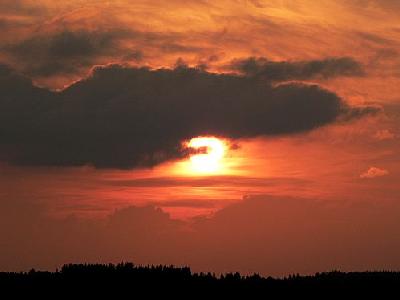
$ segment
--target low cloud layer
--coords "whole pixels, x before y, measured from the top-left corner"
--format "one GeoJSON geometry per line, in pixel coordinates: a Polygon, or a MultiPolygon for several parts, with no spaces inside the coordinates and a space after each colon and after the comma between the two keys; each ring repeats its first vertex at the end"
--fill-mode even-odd
{"type": "Polygon", "coordinates": [[[5,67],[1,68],[0,89],[3,96],[0,100],[0,112],[1,144],[0,159],[16,164],[73,166],[89,164],[99,167],[131,168],[141,165],[154,165],[163,161],[184,156],[184,151],[180,148],[182,140],[196,136],[209,134],[235,138],[301,133],[333,122],[342,117],[349,119],[375,112],[375,107],[351,107],[335,94],[315,85],[287,84],[276,87],[251,78],[224,74],[215,74],[182,66],[172,70],[151,70],[144,68],[131,68],[113,65],[95,69],[90,77],[74,84],[61,92],[53,92],[33,86],[27,78],[22,77],[5,67]]]}
{"type": "Polygon", "coordinates": [[[400,267],[399,251],[398,222],[400,211],[398,204],[381,201],[354,203],[342,201],[326,202],[309,199],[265,196],[259,196],[222,209],[210,218],[193,220],[189,223],[170,219],[163,211],[154,207],[129,207],[117,211],[104,220],[54,219],[48,217],[40,206],[15,200],[0,203],[0,269],[5,270],[27,270],[31,268],[56,268],[64,263],[77,262],[109,262],[130,261],[141,263],[190,265],[197,271],[213,271],[217,272],[238,271],[245,273],[257,272],[266,275],[281,276],[299,272],[303,274],[332,270],[355,271],[395,269],[400,267]]]}

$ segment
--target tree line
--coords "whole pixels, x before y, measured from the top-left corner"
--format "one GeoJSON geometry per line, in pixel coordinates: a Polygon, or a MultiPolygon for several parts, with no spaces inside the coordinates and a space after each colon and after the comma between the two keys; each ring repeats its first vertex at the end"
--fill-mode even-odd
{"type": "Polygon", "coordinates": [[[182,267],[158,265],[141,266],[130,263],[121,263],[117,264],[66,264],[59,270],[53,272],[32,270],[28,272],[0,272],[0,288],[3,292],[7,290],[17,293],[61,295],[80,295],[85,294],[93,296],[99,295],[104,296],[126,295],[125,293],[135,298],[145,299],[137,295],[146,295],[150,297],[156,295],[170,295],[192,297],[209,297],[217,295],[243,295],[248,296],[263,295],[267,296],[276,295],[310,295],[319,294],[323,296],[331,295],[368,294],[377,293],[381,295],[390,291],[398,291],[400,287],[400,272],[385,271],[373,272],[344,272],[336,271],[320,273],[310,276],[295,274],[283,278],[263,277],[257,274],[243,276],[239,273],[230,273],[218,275],[214,273],[193,273],[189,267],[182,267]]]}

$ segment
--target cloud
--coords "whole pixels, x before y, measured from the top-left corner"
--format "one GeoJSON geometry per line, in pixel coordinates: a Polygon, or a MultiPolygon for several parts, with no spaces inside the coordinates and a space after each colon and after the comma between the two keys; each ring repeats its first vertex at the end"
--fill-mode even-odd
{"type": "Polygon", "coordinates": [[[7,15],[23,15],[34,16],[41,15],[46,13],[46,7],[37,1],[15,0],[2,0],[0,3],[0,14],[7,15]]]}
{"type": "Polygon", "coordinates": [[[389,173],[387,170],[378,168],[376,167],[370,167],[367,171],[361,174],[360,173],[360,178],[367,179],[368,179],[385,176],[389,174],[389,173]]]}
{"type": "Polygon", "coordinates": [[[232,69],[240,72],[249,76],[261,77],[271,81],[300,80],[304,80],[318,78],[326,79],[341,76],[360,76],[364,74],[362,67],[357,61],[349,57],[329,58],[321,60],[301,61],[271,61],[263,57],[252,57],[244,59],[237,59],[232,61],[230,67],[232,69]]]}
{"type": "Polygon", "coordinates": [[[199,56],[203,49],[198,46],[189,45],[181,41],[182,37],[179,33],[163,33],[135,30],[125,26],[118,27],[110,26],[94,30],[86,29],[66,29],[56,21],[48,31],[35,33],[27,38],[11,43],[5,43],[0,49],[0,54],[4,54],[8,62],[26,75],[35,79],[49,79],[56,77],[79,78],[88,73],[93,66],[109,64],[110,62],[127,63],[143,63],[144,59],[149,62],[148,54],[154,56],[154,51],[160,56],[173,56],[197,53],[199,56]]]}
{"type": "Polygon", "coordinates": [[[150,206],[121,208],[104,219],[79,219],[72,217],[61,219],[53,219],[46,214],[43,207],[33,205],[28,201],[0,201],[0,269],[5,270],[28,270],[33,267],[41,269],[60,267],[63,263],[80,262],[105,262],[132,261],[139,264],[167,264],[190,265],[196,271],[206,271],[217,272],[238,271],[245,273],[257,272],[266,275],[282,276],[297,272],[306,274],[337,269],[347,271],[400,268],[400,261],[398,255],[400,248],[398,233],[399,206],[397,202],[389,203],[382,201],[352,203],[343,201],[320,201],[313,199],[278,197],[259,195],[222,209],[211,217],[182,221],[173,220],[161,210],[150,206]]]}
{"type": "Polygon", "coordinates": [[[393,45],[394,43],[394,41],[380,36],[378,35],[367,32],[363,32],[361,31],[356,33],[362,38],[366,40],[374,43],[380,45],[393,45]]]}
{"type": "Polygon", "coordinates": [[[309,181],[302,179],[298,179],[287,177],[275,177],[261,178],[245,176],[238,176],[224,175],[222,176],[200,177],[172,177],[168,176],[164,177],[157,177],[122,180],[104,180],[103,183],[115,186],[136,187],[151,187],[174,186],[194,187],[215,186],[239,186],[243,185],[247,187],[252,186],[271,186],[289,182],[293,184],[305,184],[309,181]]]}
{"type": "Polygon", "coordinates": [[[53,92],[33,86],[28,79],[18,75],[6,68],[2,69],[3,75],[0,80],[0,91],[5,96],[0,99],[0,126],[2,133],[0,157],[14,164],[71,166],[91,164],[97,167],[131,168],[145,165],[149,166],[185,155],[180,143],[185,139],[206,134],[235,138],[302,133],[333,122],[343,115],[357,117],[377,111],[370,107],[351,107],[335,94],[314,85],[288,84],[273,86],[251,78],[225,74],[215,74],[182,66],[172,70],[166,69],[152,70],[145,68],[132,68],[113,65],[106,67],[96,68],[91,76],[74,84],[60,92],[53,92]]]}
{"type": "MultiPolygon", "coordinates": [[[[390,47],[395,51],[397,46],[396,38],[389,30],[377,32],[372,29],[367,32],[358,34],[363,29],[351,30],[353,23],[368,25],[373,12],[380,13],[376,27],[389,28],[393,23],[387,13],[375,6],[381,3],[366,6],[373,9],[366,15],[361,15],[359,7],[342,2],[323,4],[307,0],[294,4],[281,3],[281,1],[255,1],[256,6],[240,1],[220,1],[216,4],[211,5],[207,2],[192,1],[187,5],[182,5],[181,0],[167,5],[161,1],[140,1],[140,5],[122,1],[111,5],[106,1],[69,1],[63,4],[46,1],[7,1],[3,8],[15,6],[14,11],[22,11],[32,7],[41,7],[46,11],[40,19],[34,18],[21,28],[8,29],[6,35],[2,35],[2,45],[8,45],[8,52],[0,54],[2,61],[15,67],[33,77],[36,82],[54,88],[60,88],[81,77],[94,65],[110,63],[124,63],[131,52],[141,51],[144,59],[140,62],[152,67],[171,66],[179,56],[192,65],[204,62],[207,57],[217,56],[221,59],[217,62],[208,62],[209,69],[219,70],[231,60],[239,55],[244,57],[252,55],[291,60],[289,64],[305,62],[298,67],[307,70],[290,74],[308,77],[341,76],[346,69],[345,76],[359,76],[358,60],[362,62],[369,72],[396,72],[396,64],[390,63],[395,57],[388,59],[388,63],[377,68],[368,62],[383,45],[379,46],[379,41],[392,41],[390,47]],[[99,52],[81,59],[74,57],[57,60],[48,55],[47,44],[66,32],[77,35],[85,33],[89,40],[101,39],[101,35],[118,34],[111,43],[99,48],[99,52]],[[310,75],[306,71],[320,68],[317,63],[328,64],[322,57],[333,56],[334,63],[341,66],[338,75],[332,75],[339,67],[321,67],[328,71],[316,76],[313,70],[310,75]],[[35,53],[12,51],[28,44],[31,49],[39,48],[39,52],[35,53]],[[347,43],[350,38],[364,47],[362,53],[347,43]],[[357,58],[346,62],[342,55],[357,58]],[[118,36],[119,31],[125,31],[126,35],[122,37],[118,36]],[[333,17],[340,12],[342,18],[333,17]],[[312,17],[308,16],[310,11],[314,12],[312,17]],[[276,14],[277,10],[285,12],[276,14]],[[303,18],[310,19],[305,23],[303,18]],[[172,14],[164,14],[168,10],[172,14]]],[[[13,12],[7,12],[5,18],[12,18],[13,12]]],[[[69,49],[75,44],[71,42],[69,49]]]]}
{"type": "Polygon", "coordinates": [[[377,131],[373,137],[378,140],[382,141],[383,140],[391,140],[395,138],[397,136],[394,133],[387,129],[385,129],[377,131]]]}
{"type": "Polygon", "coordinates": [[[27,25],[23,22],[25,21],[17,20],[19,19],[16,20],[5,18],[0,17],[0,29],[6,32],[9,30],[20,28],[22,28],[27,25]]]}
{"type": "Polygon", "coordinates": [[[373,9],[377,7],[382,8],[396,14],[400,13],[400,3],[396,0],[353,0],[349,1],[345,1],[353,5],[358,6],[359,6],[364,9],[373,9]]]}
{"type": "MultiPolygon", "coordinates": [[[[105,31],[86,31],[88,30],[72,31],[64,30],[64,31],[48,34],[40,34],[14,44],[5,45],[2,50],[17,59],[18,63],[23,65],[24,73],[33,76],[49,77],[58,74],[77,74],[81,68],[93,66],[99,58],[114,55],[119,55],[120,51],[118,41],[132,34],[125,30],[105,31]]],[[[141,58],[140,54],[137,50],[132,52],[136,61],[141,58]]],[[[129,53],[128,50],[125,54],[129,53]]]]}

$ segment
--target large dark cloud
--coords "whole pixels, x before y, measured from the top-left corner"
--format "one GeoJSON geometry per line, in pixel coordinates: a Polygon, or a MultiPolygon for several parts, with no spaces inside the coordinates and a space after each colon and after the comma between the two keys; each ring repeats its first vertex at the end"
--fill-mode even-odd
{"type": "Polygon", "coordinates": [[[361,65],[353,59],[348,57],[330,58],[321,60],[301,61],[271,61],[262,57],[252,57],[244,59],[239,59],[235,60],[231,63],[230,68],[250,76],[262,77],[268,80],[274,81],[293,80],[304,80],[316,78],[322,78],[324,79],[341,76],[359,76],[363,75],[363,70],[361,65]]]}
{"type": "Polygon", "coordinates": [[[151,70],[144,68],[130,68],[114,65],[95,69],[91,77],[74,84],[61,92],[52,92],[32,86],[29,80],[16,74],[4,67],[0,70],[0,134],[0,159],[17,164],[40,165],[77,165],[92,164],[98,167],[109,167],[128,168],[143,165],[153,165],[166,160],[185,155],[180,146],[181,140],[200,135],[211,134],[236,138],[299,133],[334,122],[340,117],[353,118],[376,110],[372,108],[352,108],[336,95],[315,85],[289,84],[273,86],[250,77],[237,76],[226,74],[214,74],[182,66],[172,70],[151,70]]]}

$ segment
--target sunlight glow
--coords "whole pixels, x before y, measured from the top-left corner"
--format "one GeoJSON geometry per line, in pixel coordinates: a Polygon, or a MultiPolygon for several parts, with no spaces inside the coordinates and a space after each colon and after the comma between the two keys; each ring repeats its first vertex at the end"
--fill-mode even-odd
{"type": "Polygon", "coordinates": [[[224,141],[215,137],[196,137],[187,142],[186,147],[191,149],[198,150],[201,152],[190,156],[191,168],[194,173],[212,174],[220,172],[222,168],[221,160],[223,159],[225,154],[226,148],[224,141]]]}
{"type": "Polygon", "coordinates": [[[243,164],[243,152],[239,151],[237,147],[233,148],[237,144],[232,144],[232,141],[227,138],[211,136],[199,136],[181,142],[183,149],[187,151],[187,156],[179,161],[169,162],[158,168],[158,172],[163,172],[167,176],[171,176],[171,173],[175,176],[196,177],[219,176],[231,176],[235,175],[242,176],[248,173],[243,164]]]}

